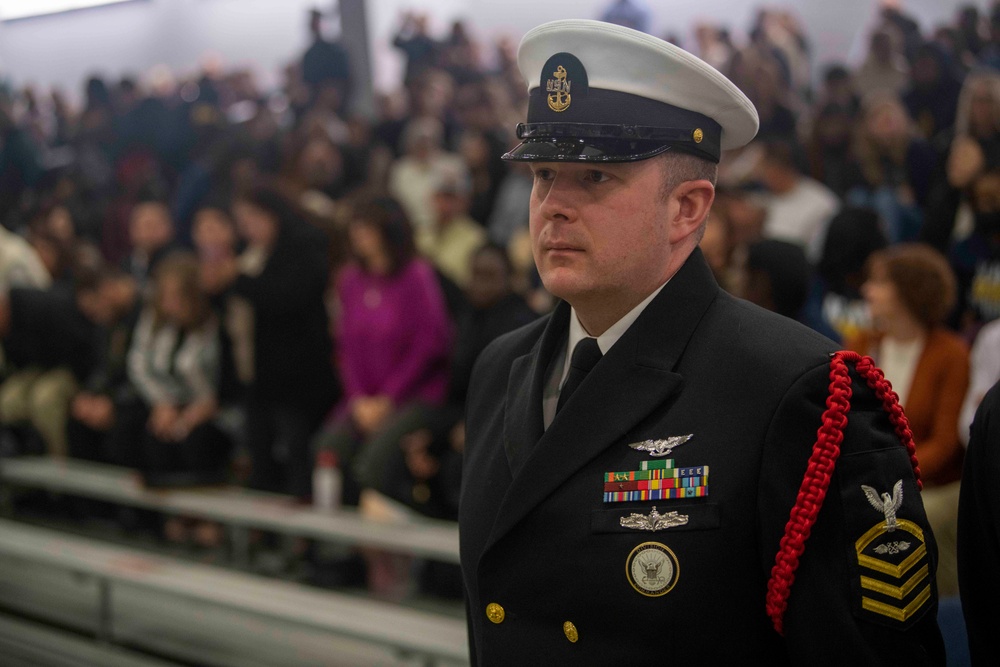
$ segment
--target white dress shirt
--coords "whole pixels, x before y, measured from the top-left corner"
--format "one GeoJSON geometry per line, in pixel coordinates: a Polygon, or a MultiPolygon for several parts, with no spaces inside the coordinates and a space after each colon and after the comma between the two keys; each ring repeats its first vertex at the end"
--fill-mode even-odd
{"type": "MultiPolygon", "coordinates": [[[[560,372],[558,384],[553,383],[554,377],[550,379],[546,390],[543,394],[543,425],[547,429],[554,419],[561,389],[565,382],[570,369],[571,351],[581,339],[590,336],[578,319],[575,308],[571,309],[569,328],[566,347],[561,351],[562,359],[554,365],[560,372]]],[[[667,283],[665,282],[596,339],[602,354],[606,354],[621,337],[633,324],[648,305],[660,292],[667,283]]]]}

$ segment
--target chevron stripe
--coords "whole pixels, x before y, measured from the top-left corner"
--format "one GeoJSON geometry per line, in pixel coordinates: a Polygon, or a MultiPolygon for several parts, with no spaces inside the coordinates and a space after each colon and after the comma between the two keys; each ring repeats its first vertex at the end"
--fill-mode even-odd
{"type": "Polygon", "coordinates": [[[866,589],[871,590],[896,599],[901,600],[907,596],[918,585],[929,575],[929,564],[925,563],[908,581],[901,586],[895,586],[878,580],[863,576],[861,578],[861,586],[866,589]]]}
{"type": "Polygon", "coordinates": [[[900,622],[904,622],[916,613],[931,597],[931,589],[929,583],[909,604],[902,608],[898,607],[866,597],[862,597],[862,605],[863,609],[891,618],[900,622]]]}

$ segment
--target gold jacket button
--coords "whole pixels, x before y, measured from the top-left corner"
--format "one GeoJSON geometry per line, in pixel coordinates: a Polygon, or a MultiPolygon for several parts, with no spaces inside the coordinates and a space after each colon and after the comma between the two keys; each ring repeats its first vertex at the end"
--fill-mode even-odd
{"type": "Polygon", "coordinates": [[[495,603],[489,603],[486,608],[486,615],[491,622],[495,624],[499,624],[503,622],[505,618],[505,611],[502,606],[494,602],[495,603]]]}
{"type": "Polygon", "coordinates": [[[578,642],[579,636],[576,626],[570,621],[566,621],[563,625],[563,630],[565,635],[569,642],[574,643],[578,642]]]}

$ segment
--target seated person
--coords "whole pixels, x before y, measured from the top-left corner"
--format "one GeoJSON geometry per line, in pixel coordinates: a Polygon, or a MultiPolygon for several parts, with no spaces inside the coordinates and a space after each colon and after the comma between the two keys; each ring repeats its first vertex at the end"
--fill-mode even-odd
{"type": "Polygon", "coordinates": [[[155,272],[151,301],[141,314],[128,355],[128,376],[143,401],[133,407],[144,417],[144,427],[135,440],[139,449],[139,467],[147,486],[218,483],[226,479],[230,441],[214,422],[218,409],[218,380],[220,360],[218,325],[205,294],[200,291],[197,260],[190,254],[178,253],[164,259],[155,272]]]}
{"type": "Polygon", "coordinates": [[[139,399],[127,377],[126,359],[142,303],[136,281],[122,271],[104,266],[91,276],[95,288],[82,292],[78,299],[81,310],[99,327],[99,340],[94,357],[94,365],[70,405],[70,414],[67,426],[69,453],[72,457],[136,467],[135,448],[130,436],[136,429],[118,418],[122,413],[134,412],[127,407],[139,399]]]}
{"type": "Polygon", "coordinates": [[[446,406],[434,409],[415,408],[400,416],[395,425],[385,436],[393,439],[396,451],[382,477],[362,480],[374,488],[424,514],[438,518],[457,519],[457,497],[460,475],[465,395],[474,364],[479,355],[492,340],[537,318],[522,297],[511,290],[512,266],[505,248],[489,242],[474,253],[470,262],[470,282],[465,292],[471,308],[459,318],[451,362],[452,371],[446,406]]]}
{"type": "Polygon", "coordinates": [[[16,288],[0,296],[0,338],[10,372],[0,386],[0,423],[8,427],[30,426],[29,435],[40,434],[45,451],[52,456],[63,457],[67,454],[66,422],[71,400],[91,368],[95,345],[96,329],[79,305],[95,289],[92,283],[80,280],[75,284],[75,294],[62,288],[43,290],[31,288],[16,288]]]}
{"type": "MultiPolygon", "coordinates": [[[[512,291],[512,265],[505,248],[489,243],[476,250],[471,259],[470,281],[465,292],[471,308],[459,318],[456,340],[452,355],[452,368],[447,405],[437,408],[414,407],[399,416],[380,437],[387,449],[392,445],[393,453],[379,477],[367,480],[372,488],[424,515],[440,519],[457,520],[464,444],[464,403],[473,366],[480,353],[496,338],[534,320],[537,316],[522,297],[512,291]]],[[[423,591],[460,598],[461,590],[457,567],[428,561],[420,573],[420,582],[423,591]]]]}
{"type": "Polygon", "coordinates": [[[336,284],[340,312],[336,324],[336,347],[345,395],[315,443],[318,449],[333,448],[345,474],[345,505],[357,505],[362,486],[372,486],[395,448],[396,438],[387,447],[380,436],[402,409],[417,404],[436,407],[444,402],[448,380],[448,354],[453,335],[440,285],[430,264],[415,254],[412,230],[402,207],[389,198],[360,203],[349,226],[350,247],[357,261],[343,269],[336,284]]]}

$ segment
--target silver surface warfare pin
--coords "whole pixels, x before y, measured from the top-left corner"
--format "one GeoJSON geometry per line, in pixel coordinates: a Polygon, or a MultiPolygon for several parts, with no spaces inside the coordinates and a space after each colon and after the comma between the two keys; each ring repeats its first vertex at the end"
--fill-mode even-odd
{"type": "Polygon", "coordinates": [[[885,520],[885,530],[888,532],[894,532],[897,527],[896,513],[901,506],[903,498],[903,482],[901,478],[895,484],[891,495],[887,492],[882,492],[880,497],[878,492],[872,487],[865,485],[860,485],[869,502],[875,510],[883,513],[885,520]]]}
{"type": "Polygon", "coordinates": [[[660,514],[655,506],[654,506],[648,516],[640,513],[632,513],[627,517],[620,517],[620,525],[623,527],[637,530],[656,531],[687,524],[689,519],[688,515],[681,515],[676,511],[671,511],[664,515],[660,514]]]}
{"type": "Polygon", "coordinates": [[[666,456],[672,453],[673,449],[689,441],[694,436],[692,434],[677,436],[672,436],[665,439],[661,439],[647,440],[629,444],[630,447],[636,450],[648,452],[652,457],[661,457],[666,456]]]}

